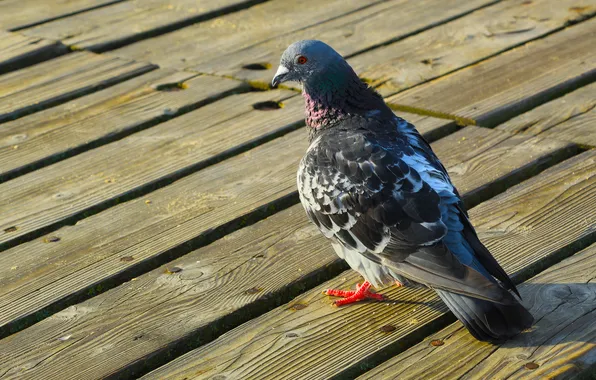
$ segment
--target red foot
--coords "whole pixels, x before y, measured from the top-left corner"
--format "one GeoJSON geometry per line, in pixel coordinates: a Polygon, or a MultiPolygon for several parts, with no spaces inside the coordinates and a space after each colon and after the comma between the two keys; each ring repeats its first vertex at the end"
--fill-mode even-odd
{"type": "Polygon", "coordinates": [[[348,291],[333,289],[328,289],[323,293],[330,296],[335,296],[344,297],[344,299],[338,300],[334,302],[333,306],[340,306],[360,301],[368,298],[373,299],[379,300],[383,300],[384,296],[380,294],[370,292],[369,289],[371,285],[367,280],[362,285],[358,284],[356,291],[348,291]]]}

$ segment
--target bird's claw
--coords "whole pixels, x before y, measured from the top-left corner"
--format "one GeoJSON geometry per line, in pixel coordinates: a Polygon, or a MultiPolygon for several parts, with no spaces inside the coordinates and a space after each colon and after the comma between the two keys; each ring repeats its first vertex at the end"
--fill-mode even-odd
{"type": "Polygon", "coordinates": [[[386,298],[382,295],[369,291],[371,284],[367,281],[362,284],[358,284],[356,291],[349,291],[334,289],[326,289],[323,293],[327,295],[332,296],[344,297],[343,299],[335,301],[333,304],[335,306],[340,306],[360,301],[366,299],[370,299],[383,300],[386,298]]]}

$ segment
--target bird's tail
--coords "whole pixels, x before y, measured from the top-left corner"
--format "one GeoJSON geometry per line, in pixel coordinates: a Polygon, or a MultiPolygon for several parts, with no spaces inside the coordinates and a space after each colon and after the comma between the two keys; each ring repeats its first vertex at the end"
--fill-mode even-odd
{"type": "Polygon", "coordinates": [[[516,300],[512,296],[513,302],[510,304],[501,304],[489,301],[471,297],[439,289],[435,289],[440,297],[448,307],[476,339],[496,343],[501,342],[518,334],[523,330],[530,327],[534,320],[531,314],[516,300]]]}

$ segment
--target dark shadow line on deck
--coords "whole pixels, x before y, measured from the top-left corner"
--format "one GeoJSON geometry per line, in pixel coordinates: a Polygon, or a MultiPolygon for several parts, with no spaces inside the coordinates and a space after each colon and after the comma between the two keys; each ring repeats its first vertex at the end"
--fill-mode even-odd
{"type": "Polygon", "coordinates": [[[25,234],[0,244],[0,252],[30,241],[45,235],[67,225],[72,225],[81,220],[89,217],[121,203],[126,202],[141,197],[161,188],[169,185],[176,181],[227,159],[245,152],[258,146],[296,130],[304,126],[304,121],[300,120],[286,125],[266,134],[254,138],[234,147],[228,149],[214,156],[183,168],[155,180],[148,182],[114,197],[82,210],[73,215],[61,220],[25,234]]]}
{"type": "MultiPolygon", "coordinates": [[[[353,379],[359,376],[419,343],[429,336],[445,328],[457,320],[451,311],[449,311],[434,320],[405,336],[398,341],[391,344],[346,368],[336,375],[330,378],[331,380],[353,379]]],[[[596,230],[561,248],[523,269],[516,272],[511,275],[512,280],[516,285],[526,281],[542,272],[552,266],[575,254],[588,247],[596,241],[596,230]]]]}
{"type": "MultiPolygon", "coordinates": [[[[154,257],[143,261],[137,265],[128,268],[106,279],[90,285],[51,304],[36,312],[12,321],[0,327],[0,340],[22,330],[74,304],[82,302],[108,290],[116,287],[134,278],[146,273],[174,260],[242,228],[252,225],[278,212],[295,205],[299,202],[298,192],[294,191],[258,207],[247,213],[219,226],[206,231],[193,238],[154,257]]],[[[95,207],[105,206],[106,202],[95,207]]],[[[343,265],[341,270],[346,270],[343,265]]],[[[113,199],[110,203],[116,202],[113,199]]]]}
{"type": "Polygon", "coordinates": [[[269,0],[248,0],[241,3],[228,6],[200,15],[175,22],[127,37],[104,43],[89,46],[84,49],[97,53],[102,53],[129,45],[139,41],[156,37],[214,18],[244,10],[259,4],[267,2],[269,0]]]}
{"type": "Polygon", "coordinates": [[[582,87],[590,84],[596,81],[596,67],[588,71],[557,85],[531,95],[520,101],[505,108],[501,108],[495,109],[476,119],[478,126],[493,128],[517,116],[527,112],[539,106],[564,96],[582,87]]]}
{"type": "MultiPolygon", "coordinates": [[[[476,127],[493,128],[511,119],[542,105],[562,97],[580,88],[588,85],[596,81],[596,69],[592,69],[564,82],[531,95],[512,104],[492,110],[474,119],[476,127]]],[[[467,125],[454,120],[452,123],[445,124],[431,133],[438,138],[443,137],[460,129],[467,125]]],[[[400,108],[399,104],[386,103],[394,110],[400,108]]],[[[460,117],[454,114],[448,114],[459,120],[465,120],[468,118],[460,117]]],[[[422,112],[417,112],[415,109],[408,112],[428,116],[428,115],[422,112]]]]}
{"type": "Polygon", "coordinates": [[[74,90],[69,92],[38,103],[23,107],[17,110],[0,115],[0,124],[10,121],[15,120],[34,113],[63,104],[70,101],[113,86],[149,72],[158,69],[158,66],[153,64],[149,64],[146,66],[140,67],[134,71],[122,75],[115,78],[110,78],[97,85],[90,85],[86,87],[74,90]]]}
{"type": "MultiPolygon", "coordinates": [[[[2,63],[0,63],[0,75],[2,75],[14,71],[23,69],[31,66],[40,63],[50,60],[69,53],[70,51],[67,46],[63,45],[61,42],[55,41],[55,43],[41,50],[38,50],[30,53],[2,63]]],[[[41,38],[38,40],[46,40],[41,38]]]]}
{"type": "MultiPolygon", "coordinates": [[[[238,94],[252,91],[250,87],[239,82],[240,86],[218,94],[180,108],[177,111],[170,114],[164,114],[157,116],[152,119],[121,131],[103,136],[71,149],[53,154],[36,161],[0,174],[0,184],[63,160],[70,158],[82,153],[122,139],[136,133],[158,125],[162,123],[173,119],[234,94],[238,94]]],[[[197,76],[185,79],[189,80],[197,76]]]]}
{"type": "MultiPolygon", "coordinates": [[[[491,2],[477,7],[456,15],[450,17],[424,26],[419,28],[412,31],[385,41],[360,50],[348,55],[344,56],[346,60],[355,56],[366,53],[375,49],[393,44],[400,41],[413,36],[419,34],[436,27],[451,22],[475,12],[494,5],[503,1],[504,0],[496,0],[491,2]]],[[[440,76],[446,75],[445,73],[440,76]]]]}
{"type": "MultiPolygon", "coordinates": [[[[560,27],[552,30],[535,38],[524,41],[514,45],[508,46],[507,48],[481,58],[475,61],[469,63],[463,66],[441,74],[441,75],[428,78],[421,82],[411,86],[386,95],[385,98],[388,98],[402,92],[408,91],[433,81],[464,70],[468,68],[482,63],[491,59],[520,47],[546,38],[567,28],[581,23],[596,17],[596,12],[579,19],[569,21],[560,27]]],[[[350,57],[362,53],[358,53],[348,56],[350,57]]],[[[381,83],[376,86],[377,88],[383,84],[381,83]]],[[[460,115],[452,115],[456,117],[460,117],[460,115]]],[[[366,51],[361,52],[365,53],[366,51]]]]}
{"type": "MultiPolygon", "coordinates": [[[[247,46],[238,51],[244,51],[268,42],[273,41],[280,38],[284,36],[290,35],[298,32],[307,30],[311,28],[331,22],[338,19],[357,13],[374,6],[375,6],[380,4],[388,0],[379,0],[375,2],[365,5],[353,10],[337,15],[325,20],[299,28],[283,33],[276,34],[275,36],[257,42],[247,46]]],[[[370,17],[370,15],[363,19],[370,17]]],[[[501,1],[503,0],[496,0],[501,1]]]]}
{"type": "MultiPolygon", "coordinates": [[[[70,17],[71,16],[79,14],[98,9],[109,6],[119,3],[124,2],[130,0],[113,0],[113,1],[106,3],[86,8],[75,11],[57,16],[45,19],[28,24],[23,25],[9,29],[7,30],[11,32],[19,31],[30,28],[57,20],[70,17]]],[[[24,3],[23,6],[27,6],[24,3]]]]}

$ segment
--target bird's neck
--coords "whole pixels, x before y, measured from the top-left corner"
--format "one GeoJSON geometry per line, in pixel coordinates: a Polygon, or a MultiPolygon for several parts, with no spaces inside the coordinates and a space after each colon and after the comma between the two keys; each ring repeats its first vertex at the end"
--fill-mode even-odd
{"type": "Polygon", "coordinates": [[[378,110],[385,114],[388,112],[392,114],[381,97],[358,78],[355,73],[351,72],[340,77],[341,79],[330,77],[304,84],[302,93],[305,100],[306,125],[315,131],[331,127],[336,124],[344,118],[357,115],[364,116],[370,111],[378,110]]]}

